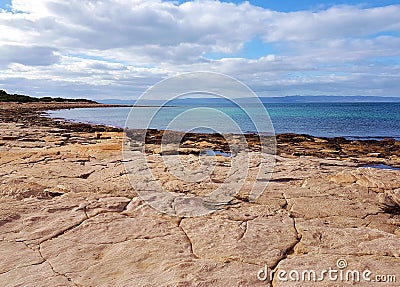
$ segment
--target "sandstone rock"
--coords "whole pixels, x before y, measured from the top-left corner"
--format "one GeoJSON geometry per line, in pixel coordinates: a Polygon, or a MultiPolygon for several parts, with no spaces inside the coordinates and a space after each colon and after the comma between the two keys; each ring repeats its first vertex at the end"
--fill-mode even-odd
{"type": "MultiPolygon", "coordinates": [[[[38,124],[51,126],[34,126],[30,120],[18,128],[11,120],[0,123],[0,134],[3,144],[0,149],[0,286],[252,286],[271,286],[270,278],[260,282],[256,275],[265,268],[280,270],[301,270],[307,268],[322,270],[335,267],[338,259],[347,259],[349,269],[369,269],[376,274],[395,274],[399,279],[400,219],[397,213],[400,187],[399,171],[357,168],[360,164],[372,160],[392,164],[399,161],[397,142],[387,141],[367,144],[359,141],[350,142],[343,139],[317,139],[309,136],[279,135],[278,140],[279,154],[300,153],[302,157],[278,156],[273,175],[269,169],[258,173],[259,164],[270,162],[270,157],[258,160],[259,141],[255,135],[246,135],[251,153],[241,158],[250,160],[240,168],[235,167],[238,151],[231,157],[197,156],[198,151],[209,149],[228,152],[227,141],[218,135],[188,134],[180,148],[183,167],[195,174],[200,163],[213,169],[211,174],[202,181],[187,182],[180,180],[165,163],[159,152],[152,154],[164,134],[157,130],[150,133],[147,156],[141,152],[143,146],[138,144],[131,158],[121,158],[122,133],[116,132],[108,133],[93,126],[77,125],[38,120],[38,124]],[[225,183],[223,197],[234,191],[231,199],[217,206],[215,212],[201,217],[188,217],[187,213],[203,206],[166,196],[165,189],[181,195],[205,197],[225,183]],[[255,180],[263,189],[254,201],[249,200],[255,180]],[[161,209],[177,216],[160,213],[158,209],[149,206],[143,199],[163,205],[161,209]],[[231,167],[237,174],[229,179],[231,167]],[[238,182],[243,183],[239,191],[235,189],[238,182]],[[245,179],[241,168],[249,172],[245,179]],[[146,162],[139,161],[142,156],[146,156],[146,162]],[[335,160],[320,157],[339,157],[335,160]],[[156,186],[162,188],[153,194],[156,186]]],[[[354,282],[281,282],[273,275],[274,286],[348,286],[354,282]]],[[[370,282],[359,282],[358,286],[370,286],[370,282]]],[[[232,136],[231,140],[239,143],[239,137],[232,136]]],[[[387,282],[381,286],[397,286],[387,282]]]]}
{"type": "Polygon", "coordinates": [[[190,240],[192,244],[193,253],[198,257],[223,262],[237,261],[261,265],[265,264],[269,266],[274,266],[297,241],[297,234],[293,226],[293,220],[284,214],[278,214],[274,216],[266,217],[257,217],[244,221],[240,220],[233,220],[236,218],[224,219],[216,216],[217,213],[207,217],[183,219],[181,225],[190,240]]]}
{"type": "MultiPolygon", "coordinates": [[[[68,287],[77,286],[76,284],[72,282],[68,277],[57,273],[53,271],[51,266],[48,262],[44,262],[39,264],[29,264],[29,262],[25,261],[27,265],[19,268],[13,269],[6,273],[0,274],[0,282],[3,286],[7,287],[24,286],[41,286],[45,287],[58,286],[68,287]]],[[[19,249],[13,249],[13,251],[18,252],[21,250],[19,249]]]]}
{"type": "Polygon", "coordinates": [[[18,241],[23,241],[29,244],[36,244],[45,241],[58,235],[80,224],[90,216],[105,212],[121,212],[125,207],[129,203],[130,199],[124,198],[102,198],[93,194],[66,194],[66,195],[49,200],[33,198],[25,199],[21,201],[15,201],[14,199],[4,200],[0,203],[2,207],[1,214],[3,221],[1,236],[7,240],[18,241]]]}
{"type": "Polygon", "coordinates": [[[343,171],[341,172],[340,172],[330,178],[332,182],[333,181],[339,183],[355,183],[357,180],[357,178],[352,174],[347,171],[343,171]]]}
{"type": "Polygon", "coordinates": [[[302,236],[300,243],[296,245],[295,252],[302,254],[342,254],[358,256],[370,255],[383,256],[400,257],[400,242],[397,236],[376,229],[365,227],[352,228],[342,227],[331,227],[318,219],[310,220],[302,220],[298,219],[296,223],[297,230],[302,236]]]}
{"type": "Polygon", "coordinates": [[[377,152],[375,153],[369,153],[368,152],[367,157],[381,157],[382,155],[382,154],[377,152]]]}
{"type": "Polygon", "coordinates": [[[274,278],[274,286],[355,286],[353,285],[367,287],[377,284],[382,284],[382,286],[398,286],[398,282],[374,282],[379,275],[384,275],[387,281],[390,275],[398,275],[398,269],[399,259],[397,258],[382,256],[372,256],[366,255],[360,256],[356,256],[345,254],[301,254],[303,255],[289,256],[287,260],[283,261],[278,265],[274,278]],[[337,262],[347,262],[347,267],[340,269],[337,262]],[[278,276],[278,272],[282,272],[282,276],[278,276]],[[334,271],[329,275],[329,269],[334,271]]]}
{"type": "Polygon", "coordinates": [[[32,265],[38,265],[44,262],[43,258],[41,257],[39,253],[32,250],[27,245],[22,242],[15,242],[4,240],[0,241],[0,255],[2,259],[0,263],[0,275],[12,271],[13,269],[17,269],[32,265]]]}
{"type": "Polygon", "coordinates": [[[400,188],[400,181],[399,177],[400,173],[399,171],[391,170],[383,170],[371,168],[358,168],[354,170],[343,171],[330,178],[331,180],[336,182],[343,183],[356,183],[361,186],[374,189],[376,191],[382,192],[383,190],[400,188]],[[391,173],[390,177],[387,176],[391,173]]]}
{"type": "Polygon", "coordinates": [[[332,216],[352,217],[359,218],[365,218],[367,215],[379,213],[380,207],[373,203],[366,201],[364,202],[356,200],[330,196],[322,197],[317,199],[310,197],[302,197],[288,200],[289,202],[291,214],[295,217],[300,217],[309,219],[314,218],[320,218],[332,216]]]}
{"type": "Polygon", "coordinates": [[[400,211],[400,189],[395,189],[397,190],[387,190],[383,193],[379,194],[379,202],[383,204],[385,207],[390,208],[394,210],[400,211]]]}

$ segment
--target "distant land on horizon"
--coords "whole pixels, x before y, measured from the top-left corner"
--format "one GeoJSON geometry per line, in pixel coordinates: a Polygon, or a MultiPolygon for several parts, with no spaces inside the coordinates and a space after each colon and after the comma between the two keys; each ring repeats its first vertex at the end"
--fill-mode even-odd
{"type": "MultiPolygon", "coordinates": [[[[387,102],[400,103],[400,97],[367,96],[309,96],[293,95],[295,96],[271,97],[259,97],[262,103],[351,103],[374,102],[387,102]]],[[[221,98],[186,98],[184,99],[178,99],[173,101],[173,105],[186,104],[200,104],[208,103],[212,104],[225,103],[228,101],[221,98]]],[[[132,105],[136,103],[136,100],[108,99],[104,99],[102,100],[97,100],[97,102],[104,104],[111,104],[132,105]]],[[[161,100],[148,100],[142,103],[144,104],[153,105],[161,104],[161,100]]],[[[246,102],[246,99],[242,98],[240,99],[236,99],[242,102],[246,102]]]]}
{"type": "MultiPolygon", "coordinates": [[[[370,102],[382,103],[386,102],[393,103],[400,103],[400,97],[368,96],[328,96],[324,95],[316,96],[312,96],[292,95],[294,96],[272,97],[259,97],[262,103],[357,103],[370,102]]],[[[0,102],[68,102],[66,101],[75,102],[84,102],[119,105],[134,105],[137,100],[111,99],[104,99],[100,100],[94,99],[89,99],[79,98],[81,99],[44,97],[40,98],[25,95],[15,94],[10,94],[5,91],[0,89],[0,102]]],[[[171,101],[171,105],[186,105],[207,104],[216,105],[229,103],[229,100],[222,98],[203,98],[197,97],[195,98],[181,98],[171,101]]],[[[164,103],[160,100],[147,100],[140,103],[142,105],[156,106],[164,103]]],[[[240,103],[248,103],[248,98],[235,98],[240,103]]]]}
{"type": "Polygon", "coordinates": [[[85,99],[72,99],[56,97],[57,98],[49,97],[44,97],[40,98],[17,94],[10,94],[3,90],[0,90],[0,102],[10,102],[25,103],[46,102],[78,102],[93,103],[97,103],[96,101],[85,99]]]}

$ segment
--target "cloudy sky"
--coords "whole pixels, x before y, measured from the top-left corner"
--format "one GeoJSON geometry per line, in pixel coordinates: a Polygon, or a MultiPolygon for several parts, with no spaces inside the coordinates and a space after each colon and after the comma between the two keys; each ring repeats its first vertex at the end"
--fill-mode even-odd
{"type": "Polygon", "coordinates": [[[309,95],[367,95],[400,96],[400,1],[356,0],[343,1],[337,0],[304,1],[289,0],[220,1],[214,0],[181,1],[140,0],[0,0],[0,88],[13,93],[22,93],[34,96],[84,97],[94,99],[117,98],[135,98],[159,80],[184,72],[195,71],[214,71],[236,77],[255,90],[260,96],[309,95]]]}

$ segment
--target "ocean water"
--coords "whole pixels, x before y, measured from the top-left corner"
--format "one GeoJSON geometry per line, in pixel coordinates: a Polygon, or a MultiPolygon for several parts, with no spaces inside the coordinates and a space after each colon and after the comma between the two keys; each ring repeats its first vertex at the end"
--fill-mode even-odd
{"type": "Polygon", "coordinates": [[[236,106],[219,104],[212,106],[208,104],[204,106],[218,111],[220,113],[213,113],[206,109],[198,109],[200,106],[180,106],[166,107],[161,109],[153,107],[137,107],[133,109],[129,107],[76,109],[52,111],[48,112],[50,117],[97,124],[102,124],[120,127],[139,128],[171,129],[184,131],[191,127],[198,127],[193,131],[204,132],[210,132],[213,127],[222,132],[237,132],[232,123],[236,123],[243,132],[257,132],[252,120],[262,121],[266,126],[258,127],[258,131],[264,133],[271,133],[271,122],[276,134],[287,133],[307,134],[320,137],[345,137],[351,139],[372,139],[393,138],[400,139],[400,103],[269,103],[264,105],[271,119],[266,118],[263,110],[258,107],[247,107],[248,115],[236,106]],[[152,114],[156,114],[150,123],[144,120],[152,114]],[[187,115],[178,121],[174,120],[182,114],[187,115]],[[226,118],[232,119],[231,124],[226,118]],[[131,111],[129,120],[126,119],[131,111]]]}

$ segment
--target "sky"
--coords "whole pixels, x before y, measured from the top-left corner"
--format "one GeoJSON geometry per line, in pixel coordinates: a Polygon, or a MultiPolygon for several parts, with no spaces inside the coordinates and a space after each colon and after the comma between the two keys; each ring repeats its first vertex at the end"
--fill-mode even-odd
{"type": "Polygon", "coordinates": [[[0,0],[0,88],[12,93],[18,93],[41,97],[45,96],[98,99],[130,99],[138,97],[148,88],[163,79],[183,73],[197,71],[205,71],[221,73],[237,78],[251,88],[260,96],[315,95],[347,95],[400,96],[400,1],[378,0],[355,1],[324,0],[318,1],[278,0],[230,1],[206,0],[186,1],[135,0],[0,0]]]}

